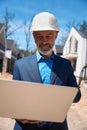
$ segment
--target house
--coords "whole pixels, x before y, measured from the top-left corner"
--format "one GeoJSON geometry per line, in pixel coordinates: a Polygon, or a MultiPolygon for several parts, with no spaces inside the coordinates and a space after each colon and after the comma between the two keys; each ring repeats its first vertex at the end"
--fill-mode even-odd
{"type": "Polygon", "coordinates": [[[7,48],[5,52],[5,55],[7,59],[7,72],[12,73],[13,69],[13,67],[15,60],[16,60],[19,53],[19,50],[16,45],[14,40],[8,39],[7,40],[7,48]]]}
{"type": "Polygon", "coordinates": [[[3,59],[5,54],[6,44],[5,30],[4,24],[0,23],[0,73],[2,71],[3,59]]]}
{"type": "Polygon", "coordinates": [[[55,45],[53,49],[55,54],[59,56],[63,55],[63,47],[65,46],[61,45],[55,45]]]}
{"type": "Polygon", "coordinates": [[[6,55],[10,60],[11,56],[13,59],[16,59],[19,52],[19,50],[16,45],[15,41],[11,39],[7,39],[7,50],[6,48],[7,55],[6,55]]]}
{"type": "Polygon", "coordinates": [[[0,23],[0,72],[11,72],[12,73],[13,68],[13,64],[15,60],[16,60],[19,53],[19,49],[17,47],[14,40],[8,39],[6,39],[5,32],[5,28],[4,24],[0,23]]]}
{"type": "Polygon", "coordinates": [[[87,78],[87,35],[82,34],[81,32],[72,27],[72,28],[65,44],[63,51],[63,57],[64,57],[70,60],[74,69],[76,77],[77,77],[77,79],[82,76],[86,76],[84,77],[87,78]],[[82,75],[81,74],[84,67],[85,67],[85,68],[82,75]]]}

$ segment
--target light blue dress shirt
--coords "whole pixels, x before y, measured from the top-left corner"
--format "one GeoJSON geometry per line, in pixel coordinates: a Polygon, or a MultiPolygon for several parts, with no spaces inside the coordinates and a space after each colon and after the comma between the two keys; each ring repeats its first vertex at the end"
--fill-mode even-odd
{"type": "Polygon", "coordinates": [[[37,58],[39,70],[42,80],[43,84],[50,84],[51,73],[53,66],[53,62],[54,54],[52,54],[52,56],[48,59],[45,58],[41,56],[39,52],[37,50],[36,56],[37,54],[37,58]]]}
{"type": "MultiPolygon", "coordinates": [[[[39,52],[37,50],[36,57],[37,55],[37,60],[40,73],[43,84],[50,84],[51,72],[52,72],[53,64],[54,52],[52,55],[49,59],[47,59],[41,56],[39,52]]],[[[38,124],[38,126],[42,126],[46,124],[46,122],[42,122],[38,124]]],[[[49,122],[48,125],[51,125],[53,123],[49,122]]]]}

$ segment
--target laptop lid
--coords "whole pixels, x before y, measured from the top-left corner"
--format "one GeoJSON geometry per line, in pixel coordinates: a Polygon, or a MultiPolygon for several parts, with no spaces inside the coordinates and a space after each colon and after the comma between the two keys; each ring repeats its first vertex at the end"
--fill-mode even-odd
{"type": "Polygon", "coordinates": [[[58,122],[62,122],[64,121],[68,111],[74,99],[77,92],[77,88],[64,86],[52,85],[46,85],[38,83],[27,82],[21,81],[12,80],[0,79],[0,117],[4,117],[17,119],[21,119],[38,120],[43,121],[58,122]]]}

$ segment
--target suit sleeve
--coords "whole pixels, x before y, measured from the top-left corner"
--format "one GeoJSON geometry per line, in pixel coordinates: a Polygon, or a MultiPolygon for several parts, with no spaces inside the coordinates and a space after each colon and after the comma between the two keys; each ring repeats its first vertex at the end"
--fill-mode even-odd
{"type": "Polygon", "coordinates": [[[19,68],[17,62],[17,60],[14,65],[13,76],[13,80],[21,80],[21,78],[19,68]]]}
{"type": "Polygon", "coordinates": [[[71,63],[69,61],[69,69],[70,69],[69,73],[68,82],[67,81],[68,85],[69,86],[70,86],[78,88],[78,91],[76,96],[73,102],[78,102],[79,101],[81,97],[81,93],[80,88],[77,83],[73,70],[71,63]]]}

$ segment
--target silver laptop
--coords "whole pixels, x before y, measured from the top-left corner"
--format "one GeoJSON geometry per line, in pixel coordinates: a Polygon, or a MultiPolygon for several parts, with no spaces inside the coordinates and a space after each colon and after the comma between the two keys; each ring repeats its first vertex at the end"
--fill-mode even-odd
{"type": "Polygon", "coordinates": [[[27,82],[21,81],[12,80],[0,79],[0,117],[5,117],[10,118],[21,119],[38,120],[42,121],[59,122],[63,122],[72,103],[74,99],[77,92],[77,88],[69,87],[65,86],[51,85],[45,85],[38,83],[27,82]]]}

